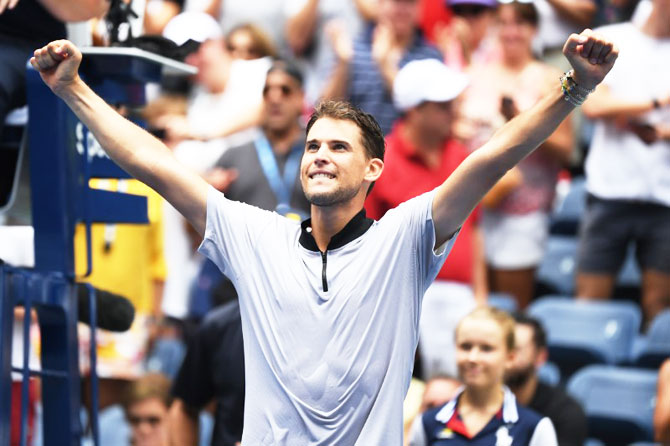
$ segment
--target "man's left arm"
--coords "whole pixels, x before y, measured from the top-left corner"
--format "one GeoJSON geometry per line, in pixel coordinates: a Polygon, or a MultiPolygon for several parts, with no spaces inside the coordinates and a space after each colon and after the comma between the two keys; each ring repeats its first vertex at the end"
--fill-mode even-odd
{"type": "MultiPolygon", "coordinates": [[[[447,241],[458,229],[486,193],[505,173],[533,151],[549,137],[575,107],[565,99],[561,84],[557,79],[555,89],[538,102],[535,106],[520,114],[496,132],[492,138],[479,149],[472,153],[437,190],[433,203],[432,211],[436,234],[436,247],[447,241]]],[[[562,51],[574,69],[573,78],[580,90],[591,90],[600,83],[612,67],[619,51],[612,42],[588,29],[579,34],[572,34],[568,39],[562,51]]]]}

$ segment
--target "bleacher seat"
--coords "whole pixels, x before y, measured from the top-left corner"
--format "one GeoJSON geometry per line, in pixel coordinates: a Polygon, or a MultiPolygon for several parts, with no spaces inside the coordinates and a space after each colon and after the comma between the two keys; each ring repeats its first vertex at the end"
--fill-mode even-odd
{"type": "Polygon", "coordinates": [[[573,236],[577,234],[580,220],[584,212],[586,205],[586,189],[584,177],[576,177],[571,180],[568,192],[564,199],[560,202],[550,217],[550,234],[573,236]]]}
{"type": "Polygon", "coordinates": [[[650,441],[653,437],[653,412],[655,404],[657,377],[657,372],[649,370],[595,365],[584,368],[576,373],[570,380],[567,387],[568,392],[582,404],[588,419],[589,436],[598,439],[608,446],[623,446],[638,441],[650,441]]]}
{"type": "Polygon", "coordinates": [[[555,364],[551,362],[546,362],[538,371],[538,376],[539,380],[546,384],[553,386],[557,386],[560,385],[561,379],[561,373],[559,367],[555,364]]]}
{"type": "Polygon", "coordinates": [[[536,279],[539,289],[544,291],[544,294],[552,293],[564,295],[573,295],[575,285],[576,259],[578,240],[576,237],[568,236],[550,236],[547,242],[545,255],[536,273],[536,279]]]}
{"type": "Polygon", "coordinates": [[[565,380],[577,369],[590,364],[617,364],[629,361],[631,357],[633,339],[638,332],[641,322],[641,314],[637,305],[627,302],[607,302],[577,301],[571,298],[552,296],[546,296],[532,303],[527,312],[541,321],[547,331],[550,360],[559,366],[562,375],[565,380]]]}
{"type": "Polygon", "coordinates": [[[654,369],[658,369],[664,360],[670,357],[670,309],[666,309],[655,317],[650,326],[642,348],[635,362],[638,367],[642,367],[654,369]]]}
{"type": "Polygon", "coordinates": [[[518,304],[515,298],[509,294],[505,293],[489,293],[488,298],[488,305],[495,308],[508,312],[508,313],[512,313],[518,310],[518,304]]]}

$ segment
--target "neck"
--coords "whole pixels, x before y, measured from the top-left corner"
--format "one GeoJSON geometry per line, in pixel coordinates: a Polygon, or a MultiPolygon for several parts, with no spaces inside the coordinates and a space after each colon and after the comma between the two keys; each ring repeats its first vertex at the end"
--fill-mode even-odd
{"type": "Polygon", "coordinates": [[[529,53],[524,53],[520,54],[503,54],[503,64],[506,69],[514,71],[519,71],[525,68],[527,64],[532,61],[532,55],[529,53]]]}
{"type": "Polygon", "coordinates": [[[411,44],[413,40],[414,36],[414,31],[407,33],[393,33],[393,47],[400,48],[404,50],[408,48],[411,44]]]}
{"type": "Polygon", "coordinates": [[[405,124],[402,128],[402,135],[417,151],[417,155],[422,158],[425,164],[431,167],[439,166],[442,156],[443,149],[446,142],[445,138],[425,132],[420,131],[416,126],[405,124]]]}
{"type": "Polygon", "coordinates": [[[493,386],[485,388],[478,388],[466,387],[461,398],[461,403],[478,411],[489,411],[493,412],[498,410],[502,406],[504,395],[501,385],[497,384],[493,386]]]}
{"type": "Polygon", "coordinates": [[[538,378],[536,374],[533,374],[528,380],[527,382],[517,388],[510,389],[514,392],[516,397],[519,404],[526,406],[530,403],[535,394],[538,384],[538,378]]]}
{"type": "Polygon", "coordinates": [[[270,143],[274,153],[279,154],[285,154],[289,152],[302,130],[297,123],[294,126],[282,129],[274,129],[264,128],[263,132],[270,143]]]}
{"type": "Polygon", "coordinates": [[[642,31],[647,35],[658,38],[665,38],[670,37],[670,18],[668,13],[664,11],[661,11],[661,6],[656,3],[647,21],[642,27],[642,31]]]}
{"type": "Polygon", "coordinates": [[[332,237],[342,230],[363,207],[364,197],[360,200],[358,196],[342,204],[333,206],[321,206],[311,205],[311,219],[312,235],[320,251],[325,252],[332,237]]]}

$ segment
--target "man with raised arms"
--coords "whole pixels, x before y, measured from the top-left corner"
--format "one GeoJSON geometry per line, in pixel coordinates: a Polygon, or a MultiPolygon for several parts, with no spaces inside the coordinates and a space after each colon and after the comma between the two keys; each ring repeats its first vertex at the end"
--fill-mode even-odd
{"type": "Polygon", "coordinates": [[[411,377],[422,296],[439,270],[463,221],[493,184],[509,169],[535,149],[608,73],[618,54],[613,44],[588,30],[569,38],[563,51],[575,70],[556,82],[556,89],[527,112],[521,114],[497,132],[489,142],[469,156],[442,185],[387,212],[378,222],[366,218],[363,205],[367,192],[383,171],[384,137],[374,118],[345,103],[327,102],[318,106],[307,127],[307,140],[300,168],[302,187],[311,205],[311,218],[299,224],[277,214],[229,200],[194,173],[181,166],[161,142],[119,115],[81,81],[77,73],[82,54],[68,41],[56,41],[37,51],[31,62],[55,94],[62,98],[94,135],[112,159],[132,175],[153,188],[183,214],[204,237],[200,248],[234,283],[239,293],[244,337],[247,389],[242,445],[247,446],[272,445],[321,445],[398,446],[402,444],[402,401],[411,377]]]}

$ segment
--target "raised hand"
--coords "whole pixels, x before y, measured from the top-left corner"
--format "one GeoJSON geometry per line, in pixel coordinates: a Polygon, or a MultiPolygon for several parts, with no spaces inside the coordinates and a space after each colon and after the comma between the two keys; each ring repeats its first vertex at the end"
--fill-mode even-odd
{"type": "Polygon", "coordinates": [[[615,44],[588,28],[578,35],[573,33],[564,44],[563,52],[570,63],[574,70],[574,80],[582,87],[588,89],[592,89],[601,82],[611,69],[618,55],[618,50],[615,44]]]}
{"type": "Polygon", "coordinates": [[[74,82],[79,80],[78,69],[82,59],[81,53],[74,44],[66,40],[58,40],[50,43],[41,49],[35,50],[34,55],[30,60],[31,65],[39,72],[42,79],[51,89],[54,93],[58,94],[74,82]]]}

